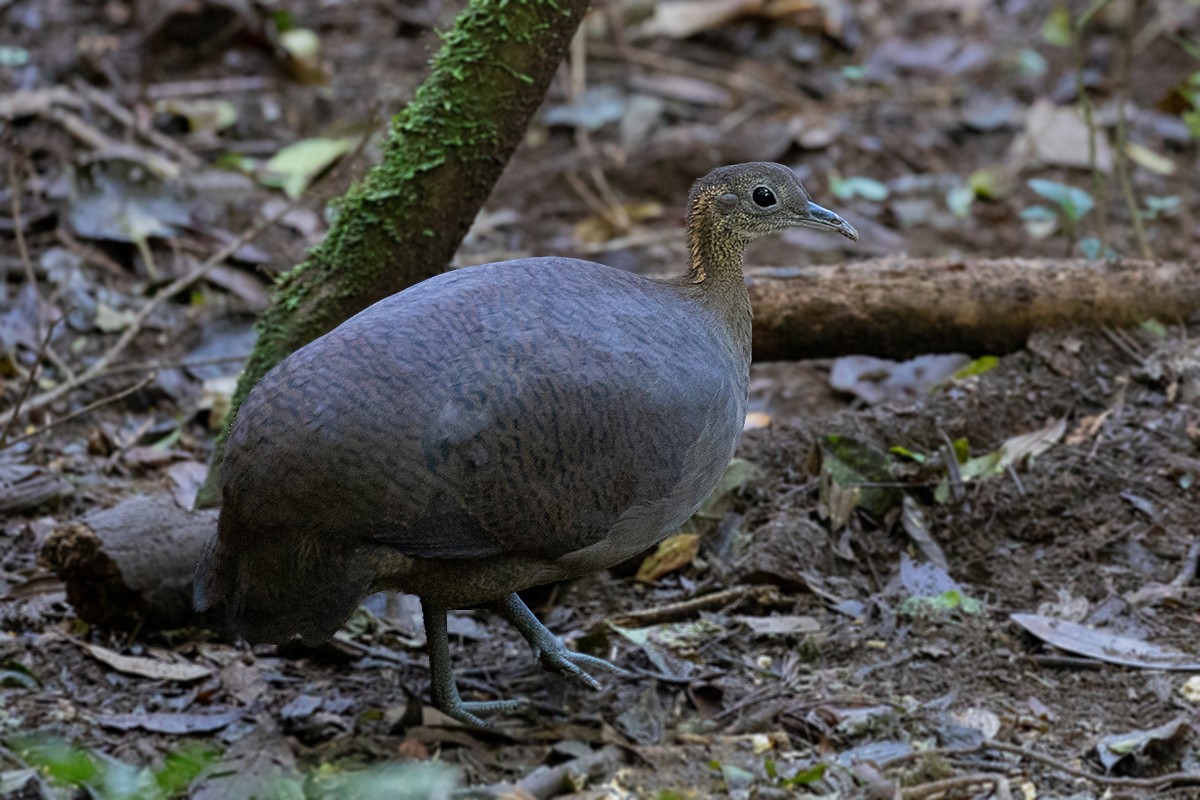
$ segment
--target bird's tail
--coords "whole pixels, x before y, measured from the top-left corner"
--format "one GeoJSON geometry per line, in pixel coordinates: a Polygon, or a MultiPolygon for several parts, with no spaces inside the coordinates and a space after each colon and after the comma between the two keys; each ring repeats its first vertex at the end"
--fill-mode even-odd
{"type": "Polygon", "coordinates": [[[196,566],[193,595],[194,606],[200,612],[224,601],[232,628],[251,643],[284,644],[299,635],[308,646],[326,642],[353,612],[361,599],[370,591],[373,578],[370,561],[337,547],[305,547],[300,542],[320,540],[321,536],[281,536],[272,531],[256,531],[252,539],[241,543],[234,554],[224,529],[207,542],[196,566]]]}

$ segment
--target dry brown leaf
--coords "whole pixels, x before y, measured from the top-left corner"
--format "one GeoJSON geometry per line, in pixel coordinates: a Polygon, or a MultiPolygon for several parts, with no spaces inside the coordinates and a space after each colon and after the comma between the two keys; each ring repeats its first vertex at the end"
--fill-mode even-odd
{"type": "Polygon", "coordinates": [[[655,4],[653,17],[647,26],[646,32],[652,35],[661,35],[677,39],[684,39],[701,32],[715,28],[740,16],[760,11],[763,6],[762,0],[670,0],[655,4]]]}
{"type": "Polygon", "coordinates": [[[1091,439],[1097,434],[1114,409],[1110,408],[1099,414],[1095,415],[1084,416],[1074,430],[1066,437],[1065,442],[1068,446],[1075,446],[1091,439]]]}
{"type": "Polygon", "coordinates": [[[135,656],[126,656],[109,649],[97,645],[83,644],[84,649],[94,658],[122,673],[160,680],[187,682],[198,680],[207,677],[214,672],[211,668],[191,663],[167,662],[150,658],[135,656]]]}
{"type": "Polygon", "coordinates": [[[664,575],[690,564],[699,551],[700,538],[699,534],[676,534],[661,542],[655,552],[643,561],[636,576],[636,580],[646,583],[652,583],[664,575]]]}
{"type": "Polygon", "coordinates": [[[750,412],[746,414],[743,430],[752,430],[762,428],[769,427],[771,423],[771,415],[763,412],[750,412]]]}

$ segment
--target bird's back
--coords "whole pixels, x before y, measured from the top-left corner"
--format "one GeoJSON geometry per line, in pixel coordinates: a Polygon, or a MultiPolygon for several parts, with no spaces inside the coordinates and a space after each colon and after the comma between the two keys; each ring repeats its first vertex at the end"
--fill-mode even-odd
{"type": "Polygon", "coordinates": [[[691,514],[715,484],[731,454],[745,409],[748,351],[722,319],[670,285],[586,262],[555,258],[523,260],[450,272],[381,301],[284,360],[256,386],[238,412],[223,462],[221,530],[198,574],[198,600],[227,599],[247,638],[279,642],[298,632],[311,641],[328,637],[365,593],[382,584],[427,595],[437,591],[448,606],[482,602],[534,583],[612,564],[651,545],[691,514]]]}

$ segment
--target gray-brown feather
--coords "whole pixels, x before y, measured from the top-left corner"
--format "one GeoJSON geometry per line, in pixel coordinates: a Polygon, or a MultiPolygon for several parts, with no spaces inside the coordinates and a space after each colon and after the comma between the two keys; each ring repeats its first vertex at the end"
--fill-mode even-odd
{"type": "Polygon", "coordinates": [[[749,351],[712,312],[675,286],[587,262],[548,257],[470,268],[439,276],[378,303],[284,360],[254,388],[239,411],[229,438],[221,478],[223,500],[219,534],[198,569],[197,604],[227,600],[235,623],[251,641],[283,641],[298,633],[310,642],[329,638],[367,592],[383,587],[413,592],[451,607],[495,600],[517,589],[611,565],[655,543],[690,515],[716,483],[734,448],[745,410],[749,351]]]}

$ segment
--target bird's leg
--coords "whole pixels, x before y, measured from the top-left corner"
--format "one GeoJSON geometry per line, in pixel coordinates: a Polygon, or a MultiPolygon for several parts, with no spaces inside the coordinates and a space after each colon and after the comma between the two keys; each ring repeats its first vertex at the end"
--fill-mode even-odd
{"type": "Polygon", "coordinates": [[[522,635],[533,649],[534,657],[546,667],[564,674],[573,675],[592,688],[599,690],[602,686],[594,679],[578,665],[610,671],[619,674],[628,674],[624,670],[602,659],[589,655],[568,650],[536,617],[516,593],[512,593],[494,606],[522,635]]]}
{"type": "Polygon", "coordinates": [[[435,605],[422,598],[421,602],[427,641],[427,648],[430,665],[432,699],[436,708],[454,719],[482,727],[489,727],[488,723],[479,718],[475,713],[483,713],[515,711],[526,704],[521,700],[479,702],[465,702],[461,700],[451,668],[446,613],[446,609],[435,605]]]}

